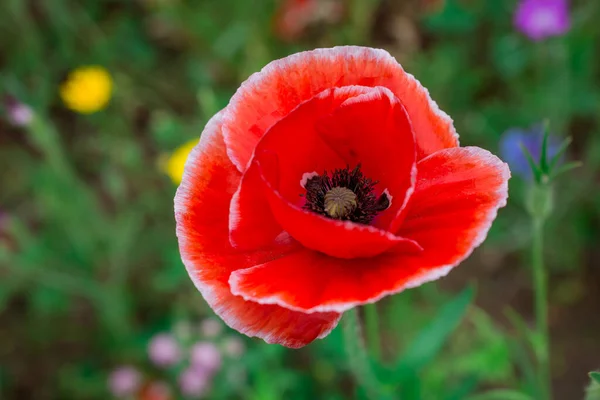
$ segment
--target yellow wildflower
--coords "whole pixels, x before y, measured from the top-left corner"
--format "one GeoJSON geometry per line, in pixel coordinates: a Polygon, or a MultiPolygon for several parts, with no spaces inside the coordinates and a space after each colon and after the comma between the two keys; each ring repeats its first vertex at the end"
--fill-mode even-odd
{"type": "Polygon", "coordinates": [[[60,86],[60,96],[67,107],[74,111],[84,114],[91,114],[104,108],[108,103],[110,99],[112,91],[113,83],[111,76],[106,69],[100,66],[82,66],[70,72],[66,81],[60,86]]]}
{"type": "Polygon", "coordinates": [[[192,150],[198,143],[198,139],[194,139],[184,144],[176,149],[166,160],[163,165],[163,169],[175,184],[180,184],[183,175],[185,163],[189,155],[192,150]]]}

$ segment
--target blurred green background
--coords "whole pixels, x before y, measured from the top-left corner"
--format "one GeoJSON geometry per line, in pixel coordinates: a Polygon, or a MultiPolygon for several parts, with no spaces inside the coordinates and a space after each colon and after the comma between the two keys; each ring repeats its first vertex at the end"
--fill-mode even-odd
{"type": "MultiPolygon", "coordinates": [[[[191,283],[180,260],[174,230],[173,201],[176,185],[167,174],[170,155],[190,140],[198,138],[206,121],[226,104],[241,82],[272,60],[302,50],[348,43],[384,48],[423,83],[443,110],[452,116],[463,145],[478,145],[498,154],[501,134],[512,127],[526,128],[547,118],[556,137],[572,136],[574,142],[566,158],[585,163],[556,184],[555,210],[546,229],[546,254],[550,277],[550,321],[553,386],[557,400],[583,399],[588,371],[600,367],[600,108],[600,2],[571,1],[571,28],[567,34],[536,42],[514,29],[513,20],[517,0],[322,0],[309,12],[295,4],[307,1],[243,0],[3,0],[0,5],[0,95],[5,96],[0,122],[0,399],[113,399],[115,369],[126,364],[137,371],[139,384],[127,399],[184,399],[181,374],[188,365],[189,346],[199,341],[215,345],[222,359],[204,388],[186,396],[216,399],[326,399],[363,398],[349,374],[341,330],[296,352],[242,336],[224,326],[206,331],[212,313],[191,283]],[[114,80],[109,104],[93,114],[81,114],[66,107],[59,93],[71,70],[88,65],[102,66],[114,80]],[[147,350],[153,336],[168,332],[181,348],[181,360],[168,367],[158,367],[147,350]],[[15,106],[32,113],[33,118],[15,119],[15,106]],[[162,390],[149,390],[159,382],[162,390]]],[[[510,181],[510,198],[483,245],[447,278],[379,302],[383,316],[383,355],[390,368],[380,374],[391,398],[461,400],[487,389],[506,388],[532,393],[532,359],[527,341],[532,309],[529,260],[530,223],[522,201],[529,182],[516,176],[510,181]]]]}

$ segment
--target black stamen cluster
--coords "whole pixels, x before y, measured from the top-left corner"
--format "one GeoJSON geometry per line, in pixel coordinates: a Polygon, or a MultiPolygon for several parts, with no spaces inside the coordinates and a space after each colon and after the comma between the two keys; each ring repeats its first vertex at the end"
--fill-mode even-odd
{"type": "Polygon", "coordinates": [[[386,194],[382,193],[378,198],[374,192],[374,187],[378,182],[365,177],[360,169],[362,165],[358,164],[352,171],[349,166],[344,169],[335,169],[331,175],[325,170],[323,174],[308,179],[305,186],[306,192],[306,201],[303,208],[322,215],[331,218],[325,210],[325,196],[330,189],[337,187],[342,187],[350,189],[355,193],[357,205],[355,209],[343,219],[363,224],[369,224],[378,213],[388,208],[390,203],[386,194]]]}

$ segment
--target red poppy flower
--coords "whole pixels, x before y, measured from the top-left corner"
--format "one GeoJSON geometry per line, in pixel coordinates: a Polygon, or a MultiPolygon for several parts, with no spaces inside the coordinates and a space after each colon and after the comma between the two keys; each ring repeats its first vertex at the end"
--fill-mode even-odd
{"type": "Polygon", "coordinates": [[[483,241],[498,209],[506,204],[509,167],[488,151],[475,147],[460,147],[451,119],[430,99],[428,92],[385,51],[360,47],[340,47],[303,52],[271,63],[243,83],[226,108],[210,119],[189,159],[174,202],[181,256],[191,277],[213,310],[231,327],[245,334],[290,347],[300,347],[329,334],[344,311],[445,275],[483,241]]]}

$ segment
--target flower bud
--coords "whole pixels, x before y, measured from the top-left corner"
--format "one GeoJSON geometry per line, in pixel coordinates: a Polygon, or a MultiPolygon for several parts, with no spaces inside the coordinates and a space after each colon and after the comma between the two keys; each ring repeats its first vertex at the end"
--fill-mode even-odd
{"type": "Polygon", "coordinates": [[[545,219],[550,215],[553,209],[553,195],[552,186],[548,182],[548,177],[543,175],[541,184],[533,183],[530,187],[526,199],[526,207],[531,216],[535,218],[545,219]]]}

